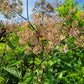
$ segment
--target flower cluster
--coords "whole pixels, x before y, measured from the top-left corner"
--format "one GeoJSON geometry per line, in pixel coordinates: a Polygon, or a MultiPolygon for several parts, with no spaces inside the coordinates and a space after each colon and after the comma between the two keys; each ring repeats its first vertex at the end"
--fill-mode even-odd
{"type": "MultiPolygon", "coordinates": [[[[18,36],[20,37],[19,39],[19,43],[23,45],[28,44],[29,44],[29,45],[26,50],[25,53],[29,54],[31,50],[32,52],[33,50],[34,55],[35,54],[41,53],[41,51],[47,52],[54,47],[57,42],[63,39],[65,39],[65,36],[67,33],[69,31],[69,35],[74,37],[78,39],[75,40],[79,39],[78,36],[80,33],[79,29],[77,28],[79,23],[79,21],[74,21],[70,20],[74,17],[71,15],[65,15],[67,16],[63,18],[59,18],[56,14],[56,16],[53,16],[55,17],[51,19],[53,20],[48,19],[47,17],[46,22],[45,24],[45,20],[43,23],[42,21],[42,25],[40,24],[35,24],[35,30],[32,30],[30,26],[29,28],[28,22],[25,22],[21,24],[21,28],[19,32],[18,30],[18,36]],[[57,19],[60,21],[55,20],[57,19]],[[37,30],[38,32],[38,33],[36,32],[37,30]],[[71,21],[73,22],[70,22],[71,21]],[[70,29],[70,32],[69,30],[70,29]]],[[[68,12],[71,13],[76,12],[76,10],[74,9],[72,9],[68,12]]]]}
{"type": "Polygon", "coordinates": [[[23,45],[27,44],[31,45],[29,46],[33,48],[30,49],[28,45],[28,48],[25,50],[27,50],[26,53],[27,53],[31,50],[33,50],[33,53],[36,54],[40,53],[42,50],[44,46],[44,51],[47,51],[47,53],[49,49],[50,50],[55,44],[57,42],[61,39],[59,38],[61,34],[60,30],[61,28],[60,24],[56,23],[54,21],[48,20],[48,23],[46,24],[40,25],[36,24],[35,27],[36,25],[36,31],[37,29],[38,33],[34,30],[33,30],[29,27],[27,22],[25,22],[21,24],[21,28],[19,32],[18,33],[19,38],[20,36],[19,41],[19,43],[23,45]],[[46,39],[47,43],[45,43],[45,41],[46,39]],[[54,22],[54,24],[55,25],[51,24],[54,22]]]}

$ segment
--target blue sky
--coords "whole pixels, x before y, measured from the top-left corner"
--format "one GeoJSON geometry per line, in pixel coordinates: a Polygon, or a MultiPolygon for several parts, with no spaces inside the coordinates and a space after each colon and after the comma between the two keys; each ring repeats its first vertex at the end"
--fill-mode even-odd
{"type": "MultiPolygon", "coordinates": [[[[41,1],[39,0],[29,0],[29,17],[31,16],[32,12],[32,10],[34,6],[35,1],[41,1]]],[[[22,0],[23,2],[23,11],[22,15],[26,18],[27,17],[26,12],[26,0],[22,0]]],[[[79,1],[79,2],[81,6],[84,2],[84,0],[73,0],[76,1],[74,2],[79,1]]],[[[0,21],[1,19],[4,20],[8,20],[6,19],[5,19],[3,15],[0,14],[0,21]]],[[[45,0],[51,2],[55,0],[45,0]]],[[[60,0],[63,2],[65,0],[60,0]]],[[[32,18],[30,18],[30,19],[31,19],[32,18]]]]}

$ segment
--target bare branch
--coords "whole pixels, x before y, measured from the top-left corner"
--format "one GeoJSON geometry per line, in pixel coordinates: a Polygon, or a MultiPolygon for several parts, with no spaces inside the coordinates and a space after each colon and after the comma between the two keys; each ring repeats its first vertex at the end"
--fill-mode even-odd
{"type": "Polygon", "coordinates": [[[28,20],[20,14],[15,10],[15,11],[19,16],[25,20],[28,20]]]}
{"type": "Polygon", "coordinates": [[[28,19],[27,19],[20,14],[16,12],[18,11],[15,10],[16,13],[25,20],[28,20],[29,25],[34,29],[32,30],[34,30],[38,33],[37,29],[36,31],[35,28],[28,19]]]}

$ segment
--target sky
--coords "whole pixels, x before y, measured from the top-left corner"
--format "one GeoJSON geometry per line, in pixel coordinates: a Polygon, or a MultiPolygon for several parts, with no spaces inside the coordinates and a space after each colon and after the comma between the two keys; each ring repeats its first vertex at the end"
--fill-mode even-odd
{"type": "MultiPolygon", "coordinates": [[[[31,17],[30,19],[32,12],[32,10],[36,1],[41,1],[39,0],[29,0],[29,10],[28,8],[29,12],[29,18],[31,21],[31,17]]],[[[23,10],[22,17],[23,15],[26,19],[27,18],[26,7],[26,0],[22,0],[23,2],[23,10]]],[[[74,2],[79,1],[80,5],[84,4],[84,0],[74,0],[74,2]]],[[[0,20],[2,20],[6,21],[7,19],[6,20],[2,14],[0,14],[0,20]]],[[[54,0],[45,0],[51,2],[54,0]]],[[[65,0],[60,0],[63,2],[65,0]]],[[[17,15],[17,17],[18,17],[18,16],[17,15]]]]}

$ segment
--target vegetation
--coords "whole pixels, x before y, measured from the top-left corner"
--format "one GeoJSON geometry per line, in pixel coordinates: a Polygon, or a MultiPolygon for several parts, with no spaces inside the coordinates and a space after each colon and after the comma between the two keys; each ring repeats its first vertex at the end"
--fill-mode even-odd
{"type": "Polygon", "coordinates": [[[6,0],[8,1],[4,0],[0,0],[0,13],[4,15],[5,17],[6,18],[11,19],[11,18],[16,16],[16,13],[22,13],[22,4],[23,6],[22,0],[6,0]]]}
{"type": "MultiPolygon", "coordinates": [[[[18,22],[20,23],[13,21],[4,23],[3,21],[0,21],[0,84],[84,84],[84,11],[82,7],[79,7],[79,3],[78,2],[74,3],[74,0],[65,0],[62,4],[61,1],[56,1],[52,3],[47,2],[44,0],[40,0],[40,2],[36,2],[33,10],[33,14],[32,17],[33,21],[31,22],[27,19],[22,16],[21,16],[22,10],[21,5],[22,7],[22,1],[20,0],[13,0],[10,4],[9,1],[11,0],[5,1],[6,0],[1,0],[0,3],[5,5],[0,8],[0,12],[5,16],[5,14],[9,15],[5,18],[11,19],[10,18],[14,17],[15,13],[17,14],[27,21],[23,22],[18,22]],[[20,10],[13,9],[16,7],[17,9],[19,5],[20,9],[20,10]],[[9,8],[12,3],[14,7],[10,8],[9,8]],[[7,7],[5,10],[3,9],[6,5],[7,3],[7,7]],[[11,13],[12,17],[9,18],[9,17],[11,13]],[[10,13],[6,12],[10,10],[10,13]],[[18,5],[14,5],[14,3],[16,4],[18,5]]],[[[27,7],[28,9],[28,5],[27,3],[27,7]]]]}

